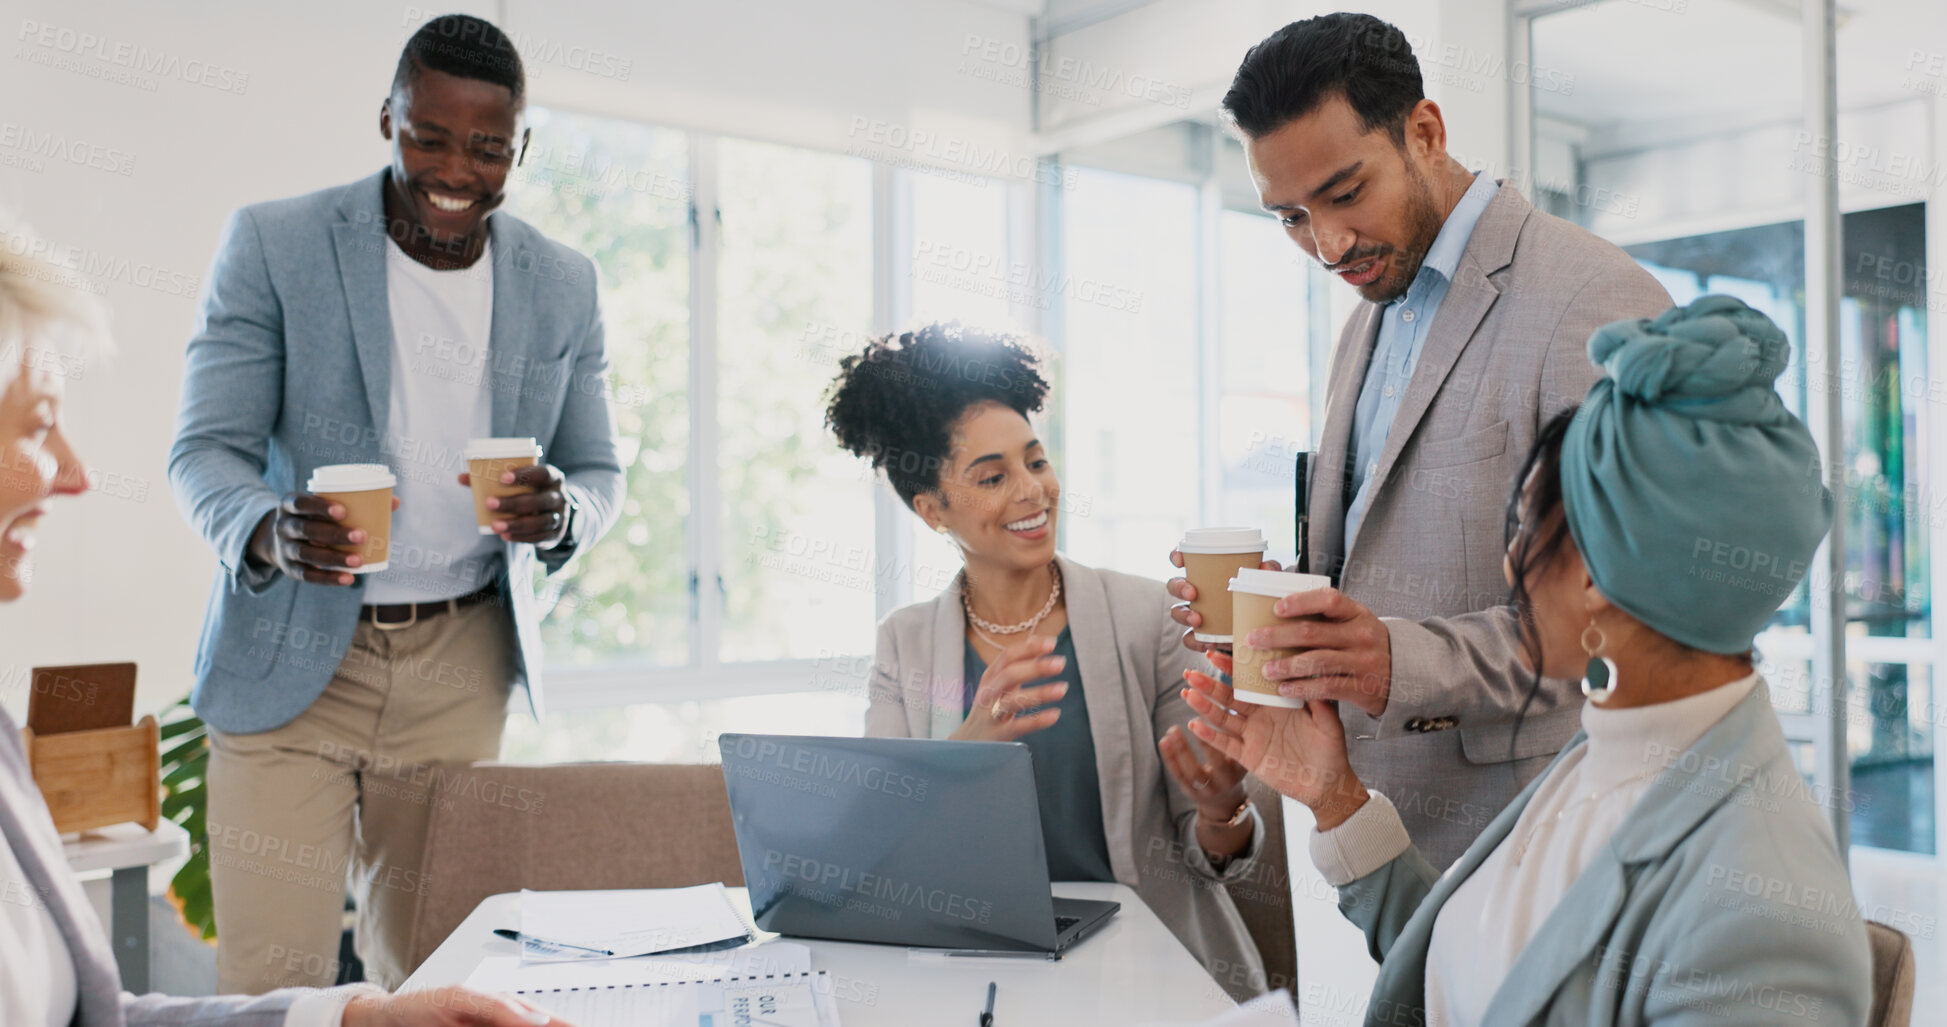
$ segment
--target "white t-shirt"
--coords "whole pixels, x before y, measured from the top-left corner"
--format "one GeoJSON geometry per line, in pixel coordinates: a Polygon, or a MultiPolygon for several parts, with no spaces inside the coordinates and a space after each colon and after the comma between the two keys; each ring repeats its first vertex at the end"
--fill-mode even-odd
{"type": "Polygon", "coordinates": [[[470,268],[440,272],[421,263],[387,241],[387,290],[394,341],[385,459],[395,471],[400,508],[395,512],[388,567],[367,580],[364,602],[374,604],[434,601],[466,595],[492,581],[502,556],[498,537],[479,534],[470,489],[458,484],[457,475],[465,470],[464,448],[471,438],[490,436],[492,407],[489,347],[492,306],[492,253],[490,244],[470,268]]]}

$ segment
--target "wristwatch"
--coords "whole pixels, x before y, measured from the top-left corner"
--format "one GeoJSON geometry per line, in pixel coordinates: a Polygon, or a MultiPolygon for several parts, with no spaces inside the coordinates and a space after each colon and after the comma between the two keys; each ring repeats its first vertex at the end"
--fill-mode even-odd
{"type": "Polygon", "coordinates": [[[564,494],[565,504],[563,509],[564,527],[562,535],[553,545],[545,547],[546,551],[571,551],[577,543],[575,536],[577,524],[579,505],[564,494]]]}

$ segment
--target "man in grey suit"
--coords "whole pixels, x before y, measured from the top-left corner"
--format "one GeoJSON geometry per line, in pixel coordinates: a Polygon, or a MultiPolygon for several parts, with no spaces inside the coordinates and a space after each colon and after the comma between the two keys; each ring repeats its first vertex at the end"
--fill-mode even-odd
{"type": "MultiPolygon", "coordinates": [[[[1369,15],[1338,13],[1287,25],[1248,52],[1222,105],[1241,137],[1262,202],[1303,250],[1362,296],[1335,349],[1309,496],[1309,571],[1334,576],[1338,587],[1287,597],[1276,609],[1288,622],[1258,631],[1254,644],[1305,650],[1266,667],[1286,696],[1337,701],[1355,770],[1397,805],[1414,843],[1439,867],[1450,863],[1578,729],[1580,696],[1574,682],[1537,680],[1522,664],[1517,626],[1502,574],[1507,506],[1514,479],[1542,423],[1579,401],[1597,376],[1584,347],[1596,327],[1622,318],[1652,316],[1671,306],[1667,292],[1620,249],[1573,225],[1534,209],[1514,186],[1472,173],[1448,155],[1442,112],[1424,96],[1417,61],[1400,30],[1369,15]]],[[[1171,588],[1180,600],[1194,596],[1186,581],[1176,578],[1171,588]]],[[[1176,619],[1190,627],[1196,616],[1180,605],[1176,619]]]]}
{"type": "Polygon", "coordinates": [[[497,208],[521,151],[522,65],[508,38],[484,20],[453,14],[428,21],[407,44],[377,123],[393,154],[390,167],[357,183],[238,210],[225,230],[190,347],[169,477],[181,508],[221,559],[197,659],[194,707],[211,728],[209,839],[223,989],[251,992],[292,984],[327,985],[336,977],[347,866],[359,905],[357,949],[370,979],[395,987],[409,971],[410,932],[427,871],[418,864],[430,807],[455,802],[436,766],[497,757],[510,693],[522,687],[539,717],[541,653],[531,583],[536,563],[552,574],[603,533],[622,498],[596,277],[590,261],[497,208]],[[387,567],[369,568],[340,548],[362,541],[340,505],[305,490],[315,467],[385,463],[398,480],[387,567]],[[462,454],[471,438],[538,439],[544,460],[511,475],[531,492],[499,499],[489,526],[478,526],[462,454]]]}

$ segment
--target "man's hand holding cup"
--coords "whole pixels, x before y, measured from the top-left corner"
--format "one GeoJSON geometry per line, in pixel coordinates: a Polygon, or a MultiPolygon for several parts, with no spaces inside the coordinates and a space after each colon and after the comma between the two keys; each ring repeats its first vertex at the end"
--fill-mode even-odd
{"type": "Polygon", "coordinates": [[[533,437],[497,437],[471,439],[465,451],[468,470],[458,476],[459,483],[472,489],[479,534],[494,534],[506,541],[536,544],[544,548],[557,546],[570,531],[570,505],[563,489],[565,477],[558,469],[542,461],[542,448],[533,437]]]}
{"type": "MultiPolygon", "coordinates": [[[[524,490],[505,495],[486,497],[483,501],[490,520],[482,527],[506,541],[535,544],[544,548],[558,544],[567,533],[569,526],[569,502],[564,489],[565,477],[559,469],[547,464],[537,464],[501,471],[498,483],[504,488],[524,490]]],[[[473,480],[470,473],[462,472],[458,477],[459,483],[471,487],[473,480]]]]}
{"type": "Polygon", "coordinates": [[[397,479],[384,465],[349,464],[317,467],[304,490],[288,494],[257,524],[248,547],[248,558],[303,582],[333,586],[350,586],[357,575],[382,570],[389,564],[390,517],[401,501],[392,492],[397,479]]]}

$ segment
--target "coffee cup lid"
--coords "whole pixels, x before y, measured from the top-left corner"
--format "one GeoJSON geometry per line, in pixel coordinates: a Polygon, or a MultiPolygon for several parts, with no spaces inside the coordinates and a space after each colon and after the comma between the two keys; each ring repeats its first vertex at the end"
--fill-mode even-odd
{"type": "Polygon", "coordinates": [[[1179,552],[1201,554],[1222,554],[1243,553],[1255,551],[1262,552],[1266,546],[1261,529],[1242,527],[1218,527],[1186,530],[1177,548],[1179,552]]]}
{"type": "Polygon", "coordinates": [[[1330,587],[1330,578],[1319,575],[1248,568],[1240,568],[1228,584],[1228,590],[1233,593],[1242,593],[1280,598],[1295,593],[1330,587]]]}
{"type": "Polygon", "coordinates": [[[524,457],[540,458],[541,448],[536,439],[531,437],[472,438],[466,445],[464,453],[465,459],[498,459],[524,457]]]}
{"type": "Polygon", "coordinates": [[[338,464],[321,466],[314,469],[306,489],[312,493],[365,491],[395,487],[396,479],[390,468],[383,464],[338,464]]]}

